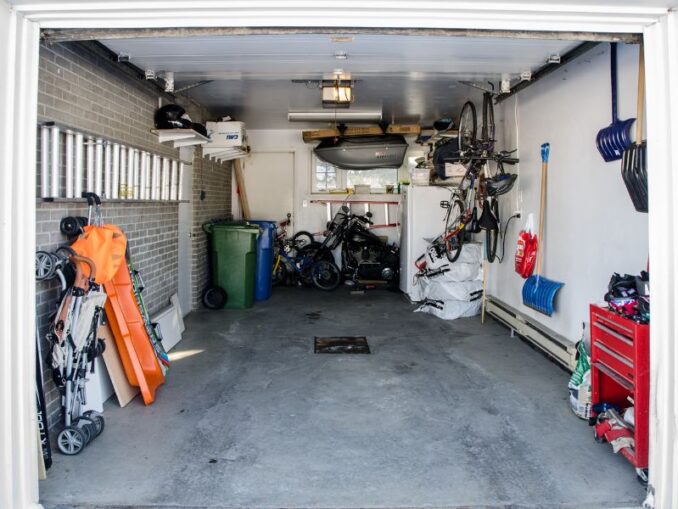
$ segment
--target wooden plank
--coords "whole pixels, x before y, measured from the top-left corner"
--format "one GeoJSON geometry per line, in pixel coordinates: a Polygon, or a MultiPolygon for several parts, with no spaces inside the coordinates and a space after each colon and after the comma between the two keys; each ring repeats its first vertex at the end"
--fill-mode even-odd
{"type": "Polygon", "coordinates": [[[329,128],[331,129],[326,129],[307,131],[303,131],[302,134],[303,141],[306,142],[314,141],[326,138],[330,138],[337,137],[341,134],[339,130],[335,128],[329,128]]]}
{"type": "Polygon", "coordinates": [[[242,212],[243,219],[247,220],[251,219],[250,209],[248,201],[245,187],[244,176],[242,172],[242,166],[240,160],[234,160],[234,169],[237,187],[238,187],[238,195],[242,212]]]}
{"type": "Polygon", "coordinates": [[[47,476],[47,471],[43,454],[42,446],[41,437],[39,426],[36,421],[37,442],[38,464],[38,479],[41,481],[46,480],[47,476]]]}
{"type": "Polygon", "coordinates": [[[380,135],[385,134],[381,127],[377,126],[369,126],[367,127],[349,127],[344,131],[343,135],[347,137],[369,136],[380,135]]]}
{"type": "Polygon", "coordinates": [[[99,327],[97,336],[105,341],[106,346],[102,356],[112,383],[119,405],[122,407],[126,406],[139,392],[139,388],[129,384],[120,358],[116,343],[109,325],[106,324],[99,327]]]}
{"type": "Polygon", "coordinates": [[[386,134],[419,134],[421,131],[421,126],[417,124],[404,124],[402,125],[392,124],[387,127],[386,134]]]}

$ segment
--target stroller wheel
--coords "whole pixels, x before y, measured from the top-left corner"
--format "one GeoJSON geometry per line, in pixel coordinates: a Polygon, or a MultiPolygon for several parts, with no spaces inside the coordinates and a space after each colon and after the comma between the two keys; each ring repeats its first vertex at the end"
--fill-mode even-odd
{"type": "Polygon", "coordinates": [[[78,428],[70,426],[63,429],[57,436],[57,444],[60,451],[66,455],[77,455],[84,449],[86,442],[83,432],[78,428]]]}
{"type": "Polygon", "coordinates": [[[87,445],[98,436],[96,426],[94,420],[90,418],[86,417],[80,417],[73,422],[82,432],[85,437],[87,445]]]}
{"type": "Polygon", "coordinates": [[[105,426],[104,417],[99,413],[91,410],[84,412],[83,416],[91,420],[96,428],[96,436],[99,436],[102,432],[105,426]]]}

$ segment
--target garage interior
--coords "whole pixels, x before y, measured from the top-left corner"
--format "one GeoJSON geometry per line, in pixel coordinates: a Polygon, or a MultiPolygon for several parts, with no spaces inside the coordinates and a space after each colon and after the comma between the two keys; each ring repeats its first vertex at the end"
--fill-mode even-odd
{"type": "MultiPolygon", "coordinates": [[[[131,258],[143,277],[145,307],[174,346],[167,348],[170,367],[150,406],[138,395],[121,407],[103,358],[95,359],[97,383],[87,390],[93,406],[100,394],[106,428],[76,456],[59,455],[54,442],[63,424],[62,404],[47,361],[44,366],[45,413],[53,447],[52,464],[39,488],[44,507],[80,506],[279,507],[619,507],[640,505],[646,494],[632,465],[608,445],[594,442],[592,428],[570,410],[568,381],[577,364],[576,342],[591,335],[589,304],[602,304],[612,273],[638,274],[648,267],[647,215],[635,211],[617,164],[604,162],[596,147],[596,132],[610,123],[610,40],[510,34],[388,34],[367,31],[280,33],[173,35],[102,37],[80,42],[68,30],[47,32],[41,46],[38,107],[40,135],[60,136],[59,179],[51,197],[43,193],[46,145],[39,145],[37,195],[37,250],[52,252],[69,242],[59,229],[63,217],[88,216],[86,201],[60,193],[66,188],[68,136],[103,139],[102,162],[114,157],[114,145],[142,151],[178,167],[176,190],[145,197],[110,192],[102,176],[104,222],[118,225],[126,234],[131,258]],[[330,292],[294,285],[274,286],[271,297],[247,309],[204,309],[202,292],[212,284],[209,236],[202,224],[254,219],[280,221],[292,214],[288,235],[309,230],[318,240],[345,199],[355,214],[369,210],[378,234],[399,245],[417,212],[404,196],[414,187],[417,161],[430,153],[425,136],[437,120],[450,118],[457,127],[463,103],[473,101],[481,124],[483,91],[495,87],[496,150],[517,150],[516,185],[499,199],[501,224],[497,261],[483,265],[487,315],[445,320],[421,310],[401,281],[410,273],[400,269],[401,285],[343,284],[330,292]],[[402,166],[390,171],[328,169],[301,133],[338,128],[417,125],[423,132],[405,135],[407,147],[402,166]],[[542,143],[551,145],[543,274],[564,284],[556,298],[552,317],[523,305],[522,280],[514,268],[516,242],[530,215],[538,229],[542,143]],[[228,117],[246,127],[241,153],[224,155],[208,143],[182,146],[154,126],[154,111],[167,104],[181,104],[194,122],[205,123],[228,117]],[[314,337],[366,336],[370,355],[321,355],[314,353],[314,337]],[[323,108],[320,82],[340,76],[350,76],[353,98],[348,108],[323,108]],[[378,120],[289,121],[290,115],[319,114],[336,118],[361,112],[378,120]],[[373,186],[364,194],[354,186],[373,186]],[[510,91],[499,94],[503,80],[510,91]]],[[[616,36],[619,119],[637,117],[639,38],[616,36]]],[[[42,353],[49,352],[45,339],[60,293],[58,279],[37,282],[37,304],[42,353]]],[[[445,230],[444,210],[438,206],[455,182],[435,179],[427,235],[445,230]]],[[[484,233],[467,240],[469,246],[483,246],[484,233]]]]}

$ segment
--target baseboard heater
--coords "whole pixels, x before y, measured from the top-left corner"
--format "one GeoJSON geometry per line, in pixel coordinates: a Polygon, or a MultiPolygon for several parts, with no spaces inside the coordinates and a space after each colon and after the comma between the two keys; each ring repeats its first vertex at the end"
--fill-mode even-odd
{"type": "Polygon", "coordinates": [[[532,319],[524,315],[514,308],[494,297],[488,295],[486,311],[495,319],[506,326],[512,331],[531,343],[540,350],[567,369],[573,371],[576,364],[576,346],[559,334],[537,323],[532,319]]]}

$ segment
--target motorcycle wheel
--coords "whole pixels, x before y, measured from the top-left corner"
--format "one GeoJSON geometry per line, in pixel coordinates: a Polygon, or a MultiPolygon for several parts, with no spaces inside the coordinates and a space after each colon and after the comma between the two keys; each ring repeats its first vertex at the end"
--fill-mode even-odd
{"type": "Polygon", "coordinates": [[[315,286],[324,291],[330,291],[336,289],[341,283],[341,272],[337,266],[332,262],[325,260],[318,260],[312,268],[312,279],[315,286]]]}

